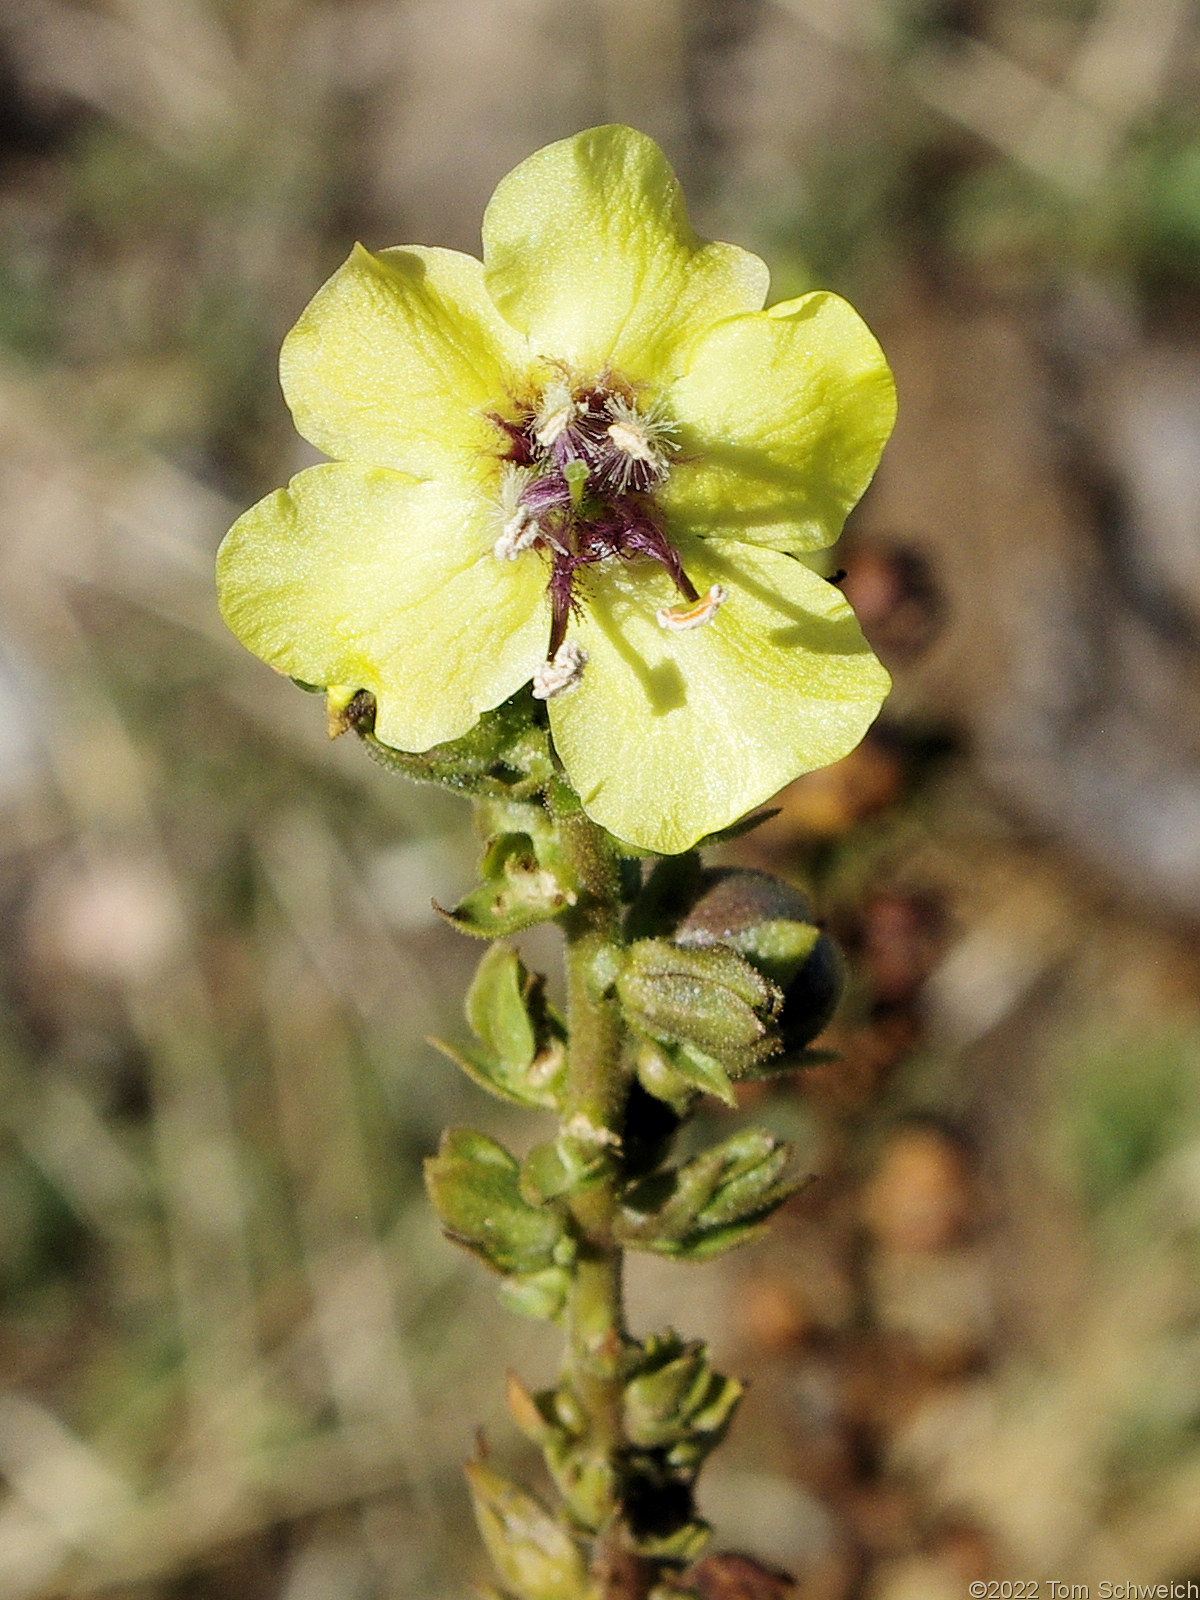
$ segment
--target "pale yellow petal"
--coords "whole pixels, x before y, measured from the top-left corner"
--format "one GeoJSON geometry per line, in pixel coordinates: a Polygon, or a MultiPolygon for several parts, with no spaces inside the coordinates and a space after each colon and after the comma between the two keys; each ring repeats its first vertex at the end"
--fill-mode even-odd
{"type": "Polygon", "coordinates": [[[382,741],[404,750],[421,750],[464,734],[483,712],[503,702],[525,682],[545,654],[548,622],[543,561],[532,552],[510,563],[491,554],[496,528],[487,501],[434,482],[420,482],[386,469],[339,463],[309,469],[247,511],[228,533],[218,555],[218,582],[224,619],[246,646],[278,670],[310,684],[368,689],[377,699],[376,733],[382,741]]]}
{"type": "Polygon", "coordinates": [[[549,702],[554,743],[589,815],[620,838],[638,847],[670,854],[688,849],[702,836],[730,825],[800,774],[831,763],[852,750],[876,716],[889,687],[888,675],[871,652],[843,595],[800,563],[774,551],[729,543],[717,549],[698,542],[683,551],[685,566],[697,588],[721,585],[728,595],[710,623],[684,632],[665,631],[656,621],[655,608],[679,602],[667,578],[646,563],[616,566],[595,577],[571,634],[588,655],[579,687],[549,702]]]}
{"type": "Polygon", "coordinates": [[[499,183],[482,224],[487,288],[506,319],[527,335],[535,354],[564,362],[582,377],[599,376],[610,366],[631,382],[664,383],[681,370],[693,336],[720,318],[762,307],[769,279],[763,261],[736,246],[700,240],[690,225],[679,185],[659,146],[631,128],[615,125],[595,128],[537,151],[499,183]]]}
{"type": "Polygon", "coordinates": [[[895,419],[895,387],[881,348],[857,313],[840,297],[818,291],[757,314],[731,319],[709,330],[693,349],[688,368],[671,389],[666,401],[678,426],[679,456],[658,501],[678,527],[713,537],[728,536],[798,553],[826,547],[838,537],[847,514],[868,486],[895,419]]]}
{"type": "Polygon", "coordinates": [[[505,439],[487,413],[514,414],[513,395],[526,380],[525,341],[498,315],[483,286],[481,264],[469,256],[447,250],[406,247],[374,255],[359,246],[316,295],[284,341],[280,365],[282,386],[300,432],[327,455],[390,467],[420,476],[476,477],[493,472],[505,439]]]}

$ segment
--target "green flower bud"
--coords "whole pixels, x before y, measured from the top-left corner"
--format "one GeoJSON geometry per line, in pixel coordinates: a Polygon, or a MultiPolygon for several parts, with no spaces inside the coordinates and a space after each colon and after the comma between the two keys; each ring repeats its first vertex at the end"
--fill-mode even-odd
{"type": "Polygon", "coordinates": [[[448,1235],[502,1273],[521,1274],[539,1273],[557,1265],[554,1253],[565,1233],[563,1218],[554,1210],[530,1206],[520,1195],[518,1163],[502,1146],[488,1136],[465,1129],[452,1129],[445,1132],[437,1155],[425,1162],[425,1179],[430,1198],[448,1235]]]}
{"type": "Polygon", "coordinates": [[[583,1557],[571,1537],[538,1501],[479,1461],[469,1463],[466,1468],[477,1524],[501,1581],[523,1600],[588,1600],[589,1586],[583,1557]]]}
{"type": "Polygon", "coordinates": [[[780,1045],[773,1025],[783,1000],[778,987],[729,947],[684,948],[666,939],[645,939],[632,944],[615,988],[629,1021],[645,1034],[666,1045],[699,1051],[730,1073],[745,1072],[777,1051],[780,1045]]]}
{"type": "Polygon", "coordinates": [[[565,1069],[564,1026],[545,1001],[543,979],[527,971],[516,952],[505,944],[496,944],[485,953],[466,997],[466,1017],[480,1045],[459,1049],[434,1039],[434,1046],[455,1061],[472,1080],[498,1097],[517,1104],[542,1109],[556,1109],[565,1069]]]}
{"type": "Polygon", "coordinates": [[[653,1447],[673,1442],[686,1429],[689,1403],[699,1379],[706,1386],[709,1369],[704,1346],[696,1344],[683,1347],[680,1354],[642,1372],[627,1384],[624,1396],[624,1412],[628,1438],[635,1445],[653,1447]]]}
{"type": "Polygon", "coordinates": [[[609,1520],[616,1507],[618,1495],[618,1475],[608,1452],[585,1442],[573,1442],[558,1436],[543,1449],[546,1464],[572,1518],[587,1530],[596,1531],[609,1520]]]}
{"type": "Polygon", "coordinates": [[[701,872],[690,907],[674,929],[675,942],[689,948],[727,946],[735,950],[783,992],[783,1004],[777,1020],[784,1048],[792,1052],[810,1042],[827,1025],[840,997],[843,978],[842,960],[832,939],[812,923],[810,902],[798,889],[767,874],[750,870],[717,868],[701,872]]]}
{"type": "Polygon", "coordinates": [[[752,1238],[771,1213],[801,1186],[802,1180],[783,1176],[792,1151],[763,1130],[748,1128],[679,1167],[651,1175],[626,1189],[619,1221],[620,1238],[629,1247],[692,1260],[708,1259],[752,1238]]]}
{"type": "Polygon", "coordinates": [[[743,1390],[740,1384],[715,1372],[709,1363],[707,1348],[701,1344],[685,1344],[673,1331],[663,1336],[652,1336],[646,1341],[642,1368],[628,1381],[623,1404],[628,1435],[633,1444],[647,1448],[670,1447],[665,1459],[671,1468],[693,1472],[721,1437],[743,1390]]]}

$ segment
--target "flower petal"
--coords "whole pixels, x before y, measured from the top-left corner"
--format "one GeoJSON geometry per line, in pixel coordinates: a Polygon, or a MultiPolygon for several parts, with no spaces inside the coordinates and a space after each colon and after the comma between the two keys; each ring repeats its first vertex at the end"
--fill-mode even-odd
{"type": "Polygon", "coordinates": [[[731,319],[708,331],[693,349],[688,370],[672,387],[666,401],[678,424],[679,456],[658,501],[677,525],[711,537],[724,535],[797,553],[823,548],[836,540],[846,516],[868,486],[894,422],[896,408],[894,382],[881,349],[861,318],[844,300],[826,292],[815,292],[756,314],[731,319]]]}
{"type": "Polygon", "coordinates": [[[698,543],[684,552],[685,567],[699,588],[718,582],[728,596],[711,622],[685,632],[664,632],[655,619],[655,607],[677,600],[667,577],[640,564],[609,571],[598,579],[572,632],[589,657],[579,687],[548,704],[555,745],[589,815],[620,838],[638,847],[668,854],[684,851],[706,834],[727,826],[800,774],[832,763],[853,749],[874,719],[889,688],[888,675],[871,652],[843,595],[800,563],[774,551],[729,543],[719,548],[698,543]]]}
{"type": "Polygon", "coordinates": [[[764,262],[733,245],[701,241],[691,228],[678,182],[660,149],[650,138],[627,127],[612,125],[588,130],[537,151],[500,182],[486,211],[483,226],[485,278],[491,296],[506,320],[528,335],[535,354],[567,362],[582,377],[598,376],[610,365],[629,381],[666,381],[681,369],[684,350],[695,333],[720,318],[761,308],[769,279],[764,262]]]}
{"type": "Polygon", "coordinates": [[[360,245],[317,293],[283,343],[280,363],[282,387],[300,432],[319,449],[338,459],[355,459],[424,476],[471,476],[494,468],[504,437],[486,415],[491,410],[513,415],[512,394],[527,365],[524,341],[498,316],[484,288],[481,263],[456,251],[415,247],[391,249],[374,256],[360,245]]]}
{"type": "Polygon", "coordinates": [[[422,750],[467,732],[482,712],[499,704],[525,683],[544,655],[549,626],[544,564],[532,553],[512,562],[498,560],[490,550],[495,535],[486,501],[436,483],[419,481],[385,469],[338,462],[309,469],[244,513],[227,535],[217,558],[222,615],[241,642],[279,671],[322,687],[337,685],[370,690],[377,698],[376,733],[382,741],[401,749],[422,750]]]}

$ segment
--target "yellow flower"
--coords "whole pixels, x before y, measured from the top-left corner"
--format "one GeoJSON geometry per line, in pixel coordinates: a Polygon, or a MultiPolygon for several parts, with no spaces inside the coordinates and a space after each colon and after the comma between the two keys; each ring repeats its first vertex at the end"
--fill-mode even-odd
{"type": "Polygon", "coordinates": [[[376,698],[375,737],[399,750],[420,751],[457,737],[528,682],[546,702],[554,745],[588,814],[622,840],[670,854],[731,823],[799,774],[830,763],[856,746],[889,688],[842,595],[796,558],[831,544],[871,477],[894,420],[894,384],[877,342],[847,303],[823,291],[765,309],[767,268],[755,255],[693,234],[676,179],[653,141],[626,127],[608,125],[540,149],[501,181],[484,215],[482,260],[436,248],[356,249],[307,307],[282,347],[282,385],[300,432],[334,460],[305,471],[247,512],[228,534],[217,561],[223,614],[240,640],[278,670],[341,695],[364,688],[376,698]]]}

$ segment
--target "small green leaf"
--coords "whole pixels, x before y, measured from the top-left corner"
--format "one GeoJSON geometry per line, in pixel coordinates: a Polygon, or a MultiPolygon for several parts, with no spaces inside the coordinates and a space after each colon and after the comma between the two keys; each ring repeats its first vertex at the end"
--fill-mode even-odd
{"type": "Polygon", "coordinates": [[[556,1265],[554,1252],[564,1233],[564,1221],[556,1211],[529,1206],[520,1195],[518,1163],[501,1145],[486,1135],[462,1129],[451,1129],[444,1135],[437,1155],[425,1162],[425,1176],[430,1198],[447,1233],[500,1272],[523,1275],[542,1272],[556,1265]]]}
{"type": "Polygon", "coordinates": [[[589,1587],[583,1556],[571,1537],[537,1500],[479,1461],[469,1463],[466,1468],[477,1524],[501,1581],[523,1600],[586,1600],[589,1587]]]}
{"type": "Polygon", "coordinates": [[[605,1147],[561,1137],[535,1146],[520,1165],[520,1192],[531,1205],[540,1206],[565,1196],[594,1181],[611,1167],[611,1157],[605,1147]]]}
{"type": "Polygon", "coordinates": [[[484,953],[466,997],[465,1008],[468,1022],[481,1043],[506,1066],[520,1072],[528,1068],[534,1058],[538,1043],[526,1001],[525,970],[516,952],[505,945],[496,945],[484,953]]]}
{"type": "Polygon", "coordinates": [[[517,1426],[527,1439],[539,1447],[544,1447],[563,1431],[554,1414],[555,1390],[543,1391],[535,1395],[525,1388],[518,1377],[510,1370],[506,1382],[506,1400],[509,1412],[517,1426]]]}

